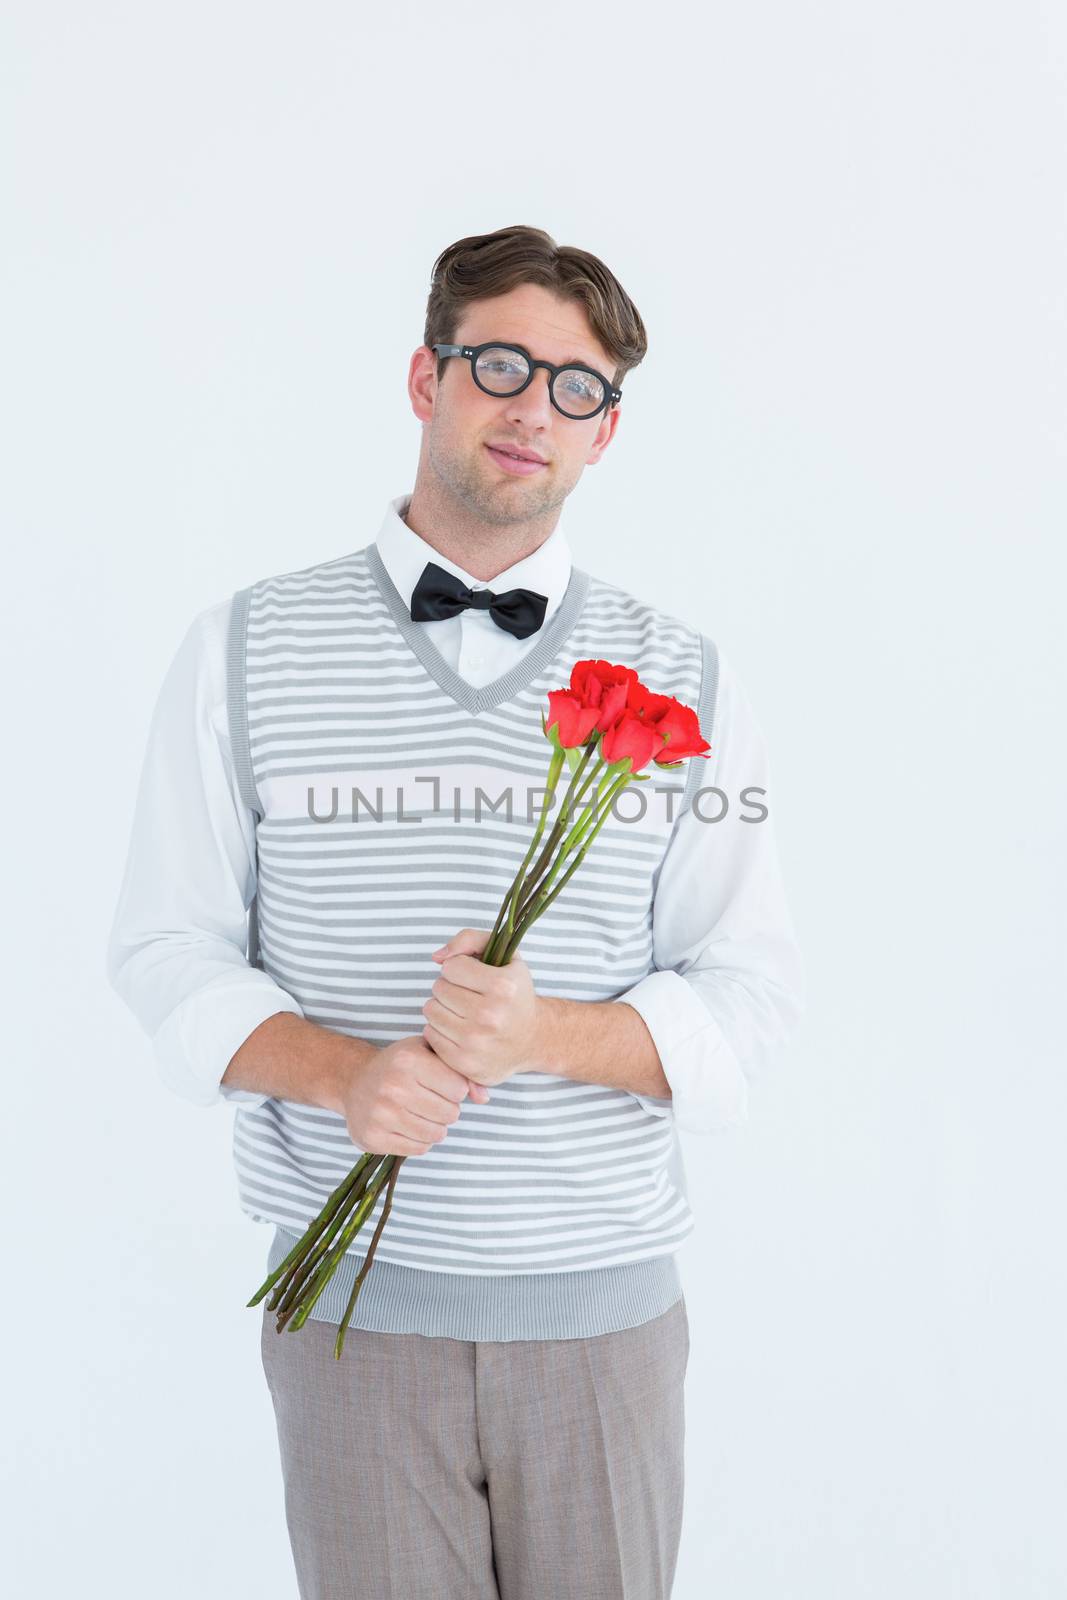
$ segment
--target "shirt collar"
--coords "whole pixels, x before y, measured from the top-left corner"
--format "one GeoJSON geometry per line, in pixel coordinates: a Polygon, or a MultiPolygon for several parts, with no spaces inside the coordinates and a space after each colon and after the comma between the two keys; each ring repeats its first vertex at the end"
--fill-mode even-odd
{"type": "Polygon", "coordinates": [[[474,577],[435,549],[402,520],[413,496],[404,494],[390,500],[376,538],[378,552],[406,608],[410,610],[411,598],[416,583],[428,561],[432,561],[454,574],[471,588],[489,587],[497,594],[514,587],[527,587],[547,597],[545,621],[562,601],[570,580],[572,564],[570,547],[560,521],[539,548],[502,571],[488,583],[474,577]]]}

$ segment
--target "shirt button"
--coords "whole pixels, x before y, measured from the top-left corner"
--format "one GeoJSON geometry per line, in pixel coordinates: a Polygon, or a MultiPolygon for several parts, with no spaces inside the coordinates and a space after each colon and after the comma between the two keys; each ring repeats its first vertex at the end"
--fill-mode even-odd
{"type": "Polygon", "coordinates": [[[484,659],[480,656],[470,656],[468,659],[468,666],[475,668],[480,667],[484,659]]]}

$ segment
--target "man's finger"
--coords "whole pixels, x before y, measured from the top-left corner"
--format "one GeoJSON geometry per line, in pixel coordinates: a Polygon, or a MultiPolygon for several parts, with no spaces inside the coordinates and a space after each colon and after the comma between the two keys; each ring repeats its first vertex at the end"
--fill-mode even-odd
{"type": "Polygon", "coordinates": [[[442,974],[449,982],[461,987],[484,993],[491,991],[495,981],[494,974],[498,969],[488,966],[474,955],[468,954],[457,954],[446,957],[442,965],[442,974]]]}
{"type": "Polygon", "coordinates": [[[464,928],[437,950],[431,953],[431,959],[442,960],[453,954],[469,954],[475,956],[480,956],[489,942],[490,930],[483,930],[464,928]]]}

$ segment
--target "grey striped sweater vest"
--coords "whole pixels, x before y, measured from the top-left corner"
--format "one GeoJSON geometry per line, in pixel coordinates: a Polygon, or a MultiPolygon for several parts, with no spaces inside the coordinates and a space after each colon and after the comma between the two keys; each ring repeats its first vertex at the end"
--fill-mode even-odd
{"type": "MultiPolygon", "coordinates": [[[[488,929],[527,849],[541,807],[550,751],[540,723],[549,690],[567,685],[574,661],[595,657],[631,665],[648,686],[694,705],[705,737],[712,739],[718,657],[711,639],[573,565],[566,594],[525,655],[503,677],[476,689],[456,674],[406,608],[373,544],[339,559],[259,581],[234,596],[227,665],[231,740],[240,792],[256,818],[257,888],[250,914],[249,957],[296,999],[311,1022],[382,1045],[423,1031],[423,1006],[439,969],[429,954],[463,926],[488,929]]],[[[636,1325],[664,1312],[682,1293],[674,1253],[693,1228],[670,1101],[536,1072],[520,1072],[491,1088],[488,1104],[465,1100],[444,1141],[402,1165],[388,1219],[353,1314],[352,1327],[488,1340],[584,1337],[636,1325]]],[[[539,993],[580,1001],[609,1001],[653,970],[652,903],[660,866],[679,816],[703,780],[700,758],[626,788],[571,881],[524,937],[520,950],[539,993]]],[[[275,1225],[268,1270],[275,1268],[361,1153],[340,1114],[270,1097],[259,1105],[235,1102],[233,1150],[241,1207],[251,1219],[275,1225]]],[[[382,1197],[313,1312],[339,1323],[383,1203],[382,1197]]]]}

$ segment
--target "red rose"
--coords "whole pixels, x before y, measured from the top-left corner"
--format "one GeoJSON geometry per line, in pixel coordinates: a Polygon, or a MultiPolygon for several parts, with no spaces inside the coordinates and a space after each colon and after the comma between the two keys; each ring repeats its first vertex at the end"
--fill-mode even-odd
{"type": "Polygon", "coordinates": [[[597,724],[598,708],[583,706],[577,697],[565,690],[555,690],[548,693],[549,713],[545,725],[547,730],[555,725],[560,745],[566,749],[583,745],[597,724]]]}
{"type": "Polygon", "coordinates": [[[657,746],[656,763],[660,765],[672,764],[696,755],[705,755],[712,747],[702,736],[696,711],[672,696],[655,694],[638,680],[628,687],[627,710],[658,735],[662,745],[657,746]]]}
{"type": "Polygon", "coordinates": [[[630,712],[626,710],[614,725],[602,735],[601,754],[605,761],[612,764],[630,757],[632,764],[630,770],[636,772],[646,765],[663,742],[655,729],[630,712]]]}
{"type": "Polygon", "coordinates": [[[602,733],[613,725],[627,704],[627,693],[631,685],[639,682],[635,669],[601,660],[586,659],[574,664],[571,675],[570,690],[583,706],[596,708],[598,714],[594,727],[602,733]]]}
{"type": "Polygon", "coordinates": [[[550,691],[546,732],[554,726],[559,745],[567,750],[583,746],[595,732],[601,735],[601,756],[611,764],[630,757],[634,773],[653,760],[661,767],[675,766],[688,757],[706,754],[712,746],[702,737],[695,711],[672,696],[656,694],[644,685],[633,668],[599,659],[584,659],[573,664],[569,689],[550,691]]]}

